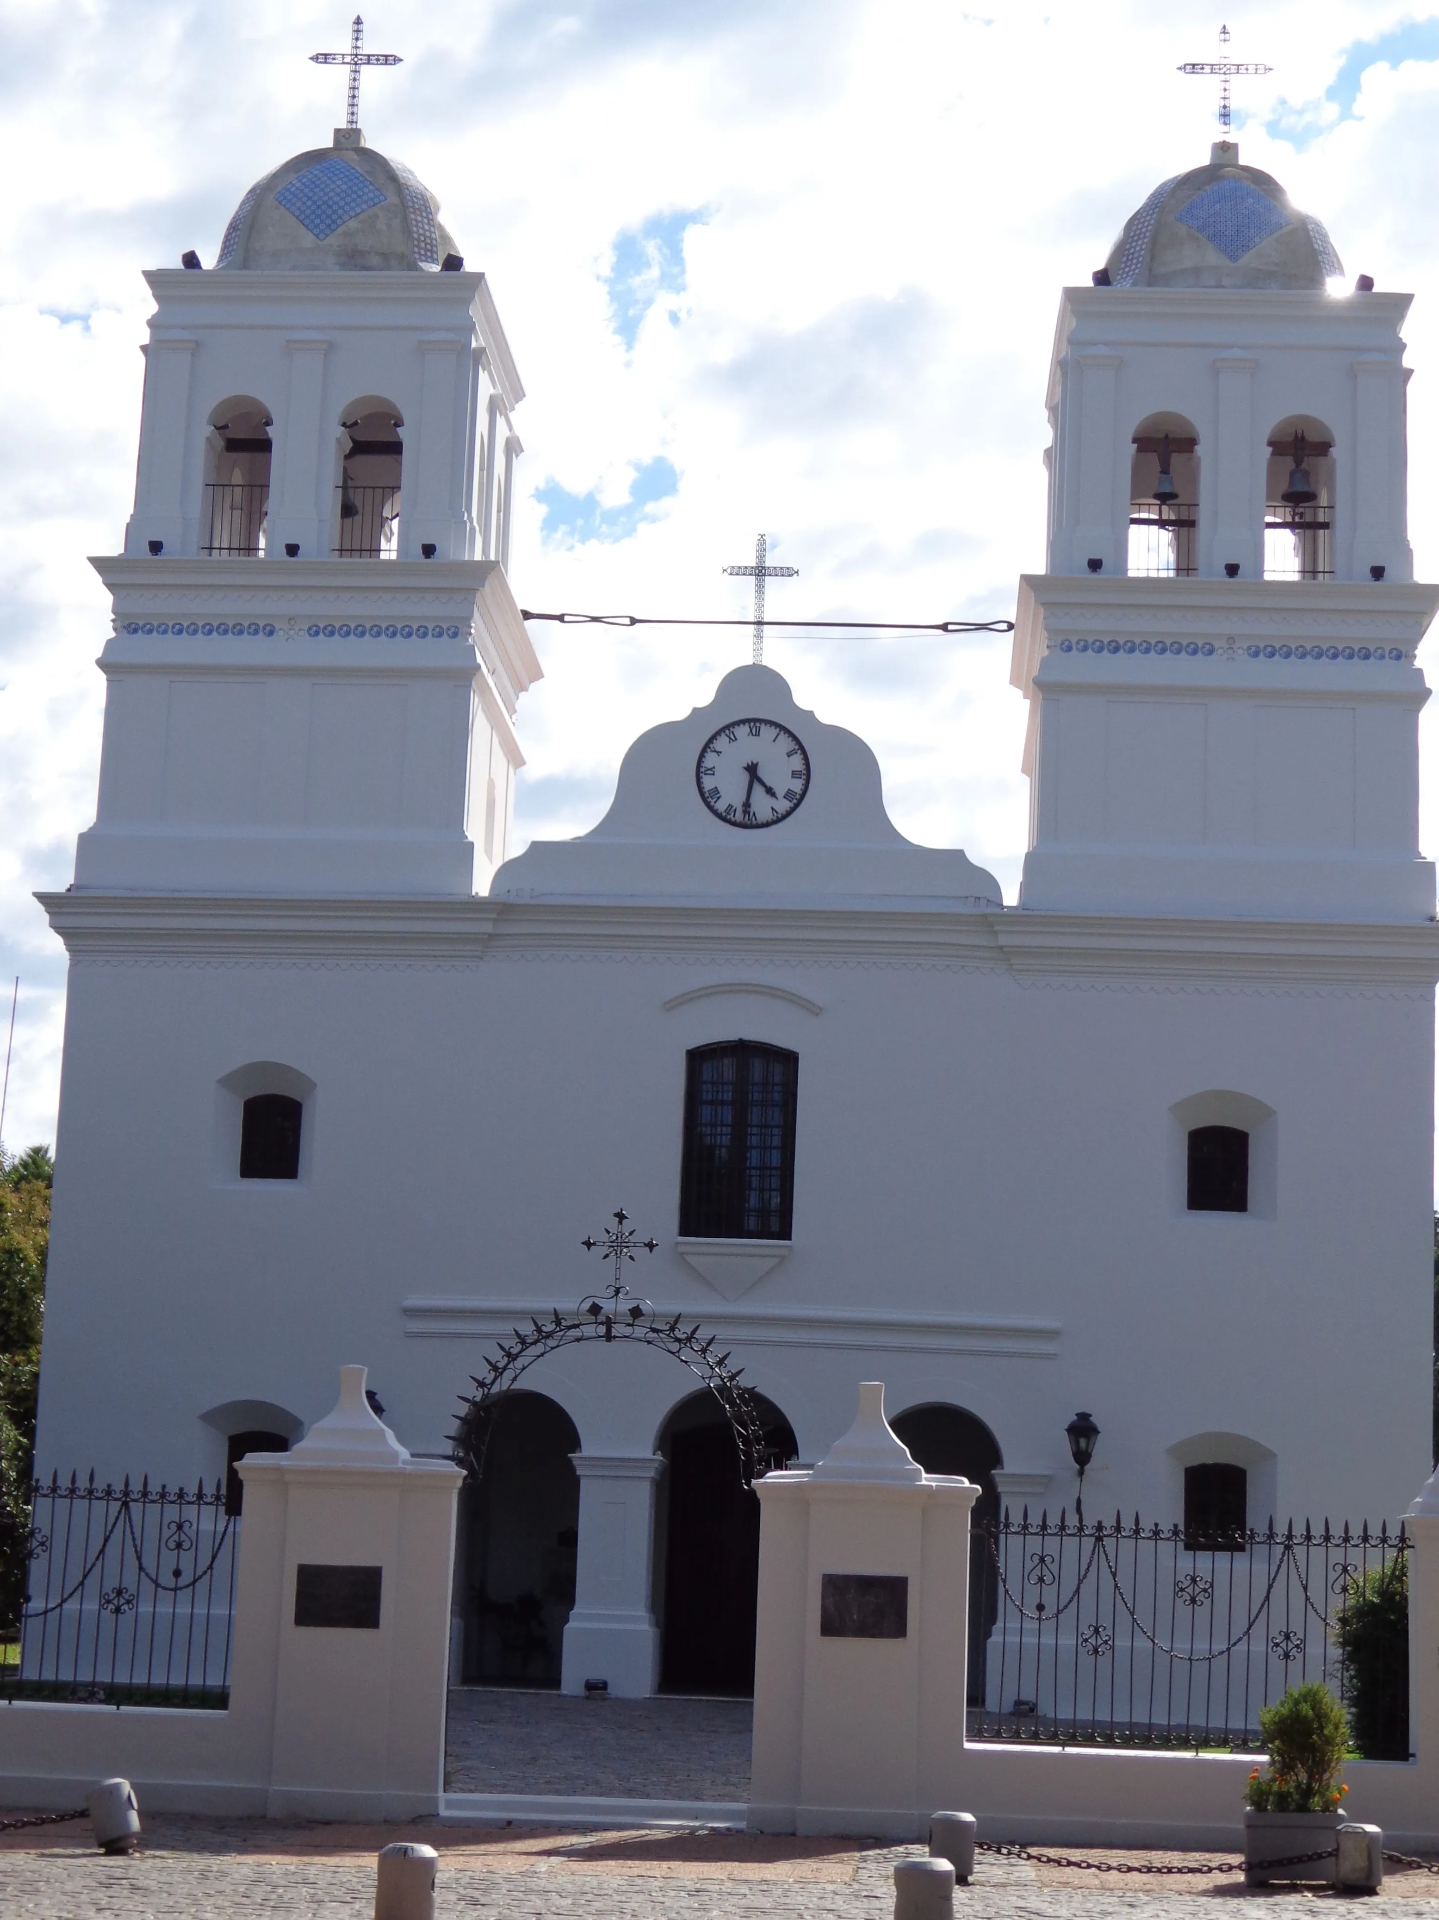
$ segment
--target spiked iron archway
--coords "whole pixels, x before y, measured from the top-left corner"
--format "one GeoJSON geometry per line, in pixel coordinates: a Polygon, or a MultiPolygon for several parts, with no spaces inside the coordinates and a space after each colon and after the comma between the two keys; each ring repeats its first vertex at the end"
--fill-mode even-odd
{"type": "Polygon", "coordinates": [[[747,1488],[765,1468],[766,1446],[759,1404],[754,1393],[740,1381],[743,1370],[730,1367],[730,1353],[716,1354],[716,1335],[705,1337],[699,1324],[683,1325],[684,1316],[661,1317],[648,1300],[632,1296],[620,1277],[625,1265],[636,1261],[636,1248],[652,1253],[659,1243],[639,1240],[628,1224],[629,1217],[621,1207],[599,1241],[588,1235],[581,1243],[586,1251],[601,1247],[604,1259],[614,1264],[614,1280],[601,1292],[583,1297],[572,1315],[555,1308],[546,1320],[531,1316],[529,1328],[514,1328],[480,1376],[471,1376],[476,1393],[462,1397],[458,1429],[451,1437],[455,1459],[475,1481],[482,1476],[489,1435],[498,1406],[533,1364],[563,1347],[594,1341],[639,1343],[669,1354],[693,1373],[721,1406],[739,1451],[742,1482],[747,1488]]]}

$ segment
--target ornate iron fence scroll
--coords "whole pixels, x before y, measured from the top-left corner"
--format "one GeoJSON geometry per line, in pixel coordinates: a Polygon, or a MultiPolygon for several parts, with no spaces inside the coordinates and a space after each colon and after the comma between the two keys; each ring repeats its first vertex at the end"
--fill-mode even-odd
{"type": "Polygon", "coordinates": [[[129,1483],[97,1485],[93,1471],[84,1483],[74,1473],[66,1484],[57,1477],[32,1489],[26,1524],[11,1527],[4,1554],[15,1574],[0,1630],[0,1696],[129,1705],[190,1705],[220,1707],[226,1705],[239,1523],[226,1509],[222,1481],[211,1491],[129,1483]]]}
{"type": "Polygon", "coordinates": [[[744,1369],[731,1367],[729,1352],[716,1353],[717,1336],[705,1336],[699,1324],[684,1325],[681,1313],[666,1318],[648,1300],[632,1297],[621,1279],[625,1265],[635,1263],[637,1248],[653,1254],[657,1241],[640,1241],[621,1207],[599,1241],[588,1236],[580,1243],[588,1252],[598,1247],[614,1268],[614,1280],[602,1292],[586,1296],[568,1316],[555,1308],[546,1320],[532,1316],[529,1328],[515,1328],[480,1376],[471,1376],[476,1393],[463,1397],[458,1429],[451,1437],[456,1459],[476,1480],[481,1476],[491,1427],[499,1403],[529,1368],[546,1355],[567,1346],[590,1341],[640,1343],[666,1353],[687,1367],[720,1404],[736,1441],[744,1486],[748,1487],[768,1464],[761,1409],[754,1394],[740,1380],[744,1369]]]}
{"type": "Polygon", "coordinates": [[[1298,1524],[1199,1537],[1175,1525],[1040,1518],[1032,1521],[1027,1509],[1017,1521],[1008,1513],[983,1528],[991,1626],[985,1649],[984,1706],[970,1715],[970,1738],[1052,1743],[1259,1750],[1258,1712],[1300,1681],[1321,1679],[1349,1706],[1360,1748],[1375,1757],[1407,1757],[1407,1535],[1403,1529],[1298,1524]]]}

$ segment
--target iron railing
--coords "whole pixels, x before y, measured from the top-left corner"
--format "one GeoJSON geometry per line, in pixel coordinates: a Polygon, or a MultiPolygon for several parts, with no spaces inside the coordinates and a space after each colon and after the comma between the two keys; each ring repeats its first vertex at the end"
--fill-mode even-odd
{"type": "Polygon", "coordinates": [[[259,557],[264,552],[269,490],[268,484],[215,483],[206,486],[206,536],[201,549],[207,555],[259,557]]]}
{"type": "Polygon", "coordinates": [[[97,1486],[93,1472],[86,1481],[52,1479],[34,1489],[22,1522],[6,1516],[0,1524],[0,1565],[7,1576],[0,1605],[0,1699],[87,1701],[115,1705],[185,1705],[223,1708],[227,1703],[239,1521],[226,1511],[223,1481],[212,1490],[106,1484],[97,1486]]]}
{"type": "Polygon", "coordinates": [[[1129,523],[1127,569],[1129,576],[1152,577],[1193,576],[1196,572],[1198,509],[1195,503],[1165,502],[1133,502],[1129,523]]]}
{"type": "Polygon", "coordinates": [[[1322,1680],[1350,1707],[1357,1734],[1370,1757],[1407,1757],[1407,1536],[1403,1528],[1275,1526],[1187,1544],[1183,1527],[1028,1517],[985,1523],[986,1552],[973,1562],[984,1580],[977,1620],[985,1634],[982,1707],[969,1713],[970,1738],[1041,1743],[1261,1750],[1258,1711],[1304,1680],[1322,1680]]]}
{"type": "Polygon", "coordinates": [[[1264,527],[1264,578],[1269,579],[1297,580],[1331,578],[1333,574],[1332,547],[1332,510],[1324,504],[1291,507],[1271,502],[1266,508],[1264,527]]]}
{"type": "Polygon", "coordinates": [[[338,490],[338,514],[336,554],[345,557],[395,558],[397,554],[398,531],[401,497],[398,485],[352,485],[347,479],[338,490]]]}

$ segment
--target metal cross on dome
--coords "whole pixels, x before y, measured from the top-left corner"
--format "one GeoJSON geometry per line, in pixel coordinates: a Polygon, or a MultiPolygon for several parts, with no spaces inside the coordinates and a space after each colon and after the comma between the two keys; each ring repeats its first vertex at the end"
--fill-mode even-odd
{"type": "MultiPolygon", "coordinates": [[[[1227,136],[1231,129],[1231,77],[1238,75],[1261,75],[1271,73],[1274,69],[1266,63],[1238,62],[1222,57],[1217,61],[1183,63],[1178,69],[1182,74],[1219,77],[1221,83],[1218,119],[1221,127],[1227,136]]],[[[1221,55],[1225,54],[1231,40],[1230,30],[1222,24],[1219,35],[1221,55]]]]}
{"type": "Polygon", "coordinates": [[[721,570],[727,575],[754,578],[754,590],[753,664],[763,664],[763,646],[765,615],[765,583],[768,578],[788,578],[797,576],[799,569],[787,566],[772,566],[767,564],[767,536],[763,533],[757,535],[754,564],[727,566],[721,570]]]}
{"type": "Polygon", "coordinates": [[[397,66],[403,60],[399,55],[368,53],[363,51],[364,25],[362,17],[357,14],[352,23],[350,48],[347,53],[317,53],[309,57],[313,63],[327,65],[347,65],[350,70],[348,86],[346,128],[358,129],[358,116],[360,73],[362,68],[368,66],[397,66]]]}

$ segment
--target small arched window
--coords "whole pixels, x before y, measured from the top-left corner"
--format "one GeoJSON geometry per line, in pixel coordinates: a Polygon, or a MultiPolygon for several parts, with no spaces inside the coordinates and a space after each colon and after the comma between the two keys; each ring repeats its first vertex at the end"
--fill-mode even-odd
{"type": "Polygon", "coordinates": [[[1247,1213],[1249,1206],[1249,1133],[1242,1129],[1221,1124],[1192,1128],[1188,1134],[1187,1206],[1189,1211],[1247,1213]]]}
{"type": "Polygon", "coordinates": [[[378,398],[358,401],[343,415],[335,554],[346,557],[395,558],[398,552],[403,447],[399,430],[404,422],[391,404],[378,398]]]}
{"type": "Polygon", "coordinates": [[[243,1104],[239,1172],[241,1179],[272,1180],[298,1180],[303,1108],[301,1101],[285,1094],[263,1093],[246,1098],[243,1104]]]}
{"type": "Polygon", "coordinates": [[[227,1515],[236,1516],[241,1515],[243,1502],[243,1484],[236,1470],[237,1463],[250,1453],[289,1452],[290,1442],[284,1434],[265,1430],[248,1430],[228,1435],[226,1443],[226,1468],[224,1509],[227,1515]]]}
{"type": "Polygon", "coordinates": [[[1323,422],[1311,416],[1293,415],[1278,423],[1269,435],[1266,474],[1264,537],[1264,578],[1281,580],[1305,580],[1333,578],[1334,461],[1332,432],[1323,422]]]}
{"type": "Polygon", "coordinates": [[[679,1232],[685,1237],[789,1240],[792,1226],[798,1055],[782,1048],[743,1040],[691,1050],[686,1057],[686,1092],[679,1232]]]}
{"type": "Polygon", "coordinates": [[[271,472],[272,445],[269,432],[273,422],[268,410],[257,400],[241,396],[222,403],[211,414],[201,546],[206,555],[258,557],[264,553],[271,472]]]}
{"type": "Polygon", "coordinates": [[[1151,414],[1134,430],[1131,466],[1128,572],[1132,577],[1192,577],[1197,570],[1199,476],[1198,441],[1195,426],[1180,414],[1168,413],[1151,414]]]}
{"type": "Polygon", "coordinates": [[[1247,1527],[1247,1470],[1242,1466],[1226,1462],[1205,1462],[1187,1466],[1184,1471],[1184,1547],[1193,1552],[1236,1552],[1244,1550],[1247,1527]]]}

